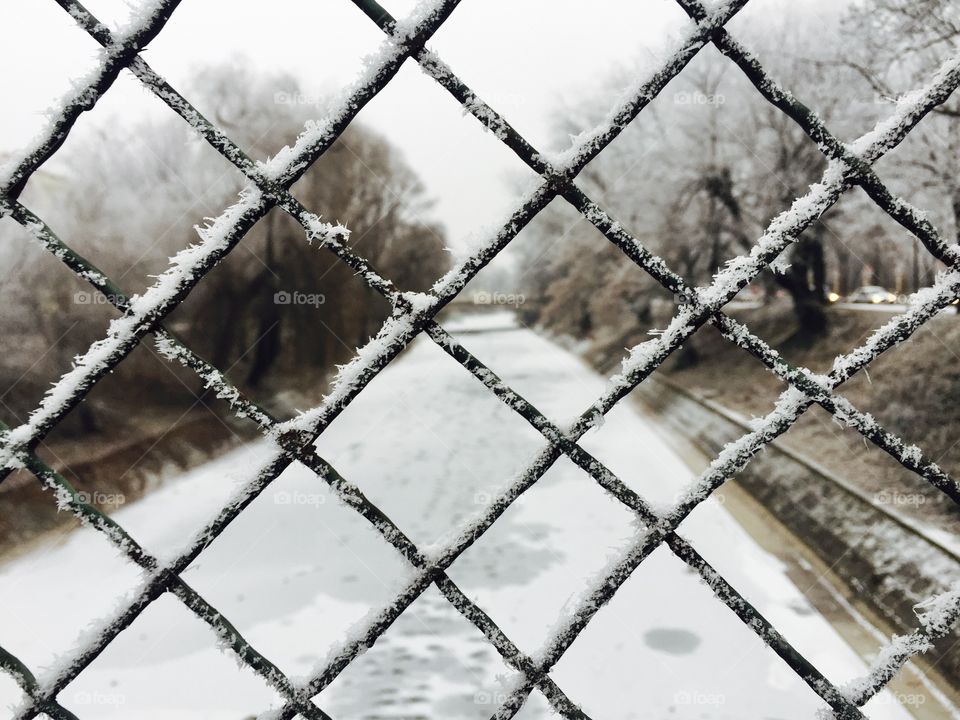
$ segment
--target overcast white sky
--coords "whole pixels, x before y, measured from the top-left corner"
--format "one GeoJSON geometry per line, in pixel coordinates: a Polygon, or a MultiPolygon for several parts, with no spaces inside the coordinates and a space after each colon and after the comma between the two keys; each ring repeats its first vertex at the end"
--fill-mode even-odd
{"type": "MultiPolygon", "coordinates": [[[[672,49],[687,20],[673,0],[464,0],[430,44],[458,75],[539,147],[551,146],[554,115],[619,67],[649,68],[672,49]]],[[[327,95],[353,80],[365,55],[377,50],[383,35],[349,0],[183,0],[169,23],[144,54],[153,67],[177,88],[185,91],[197,67],[244,56],[266,71],[286,70],[299,77],[305,94],[327,95]]],[[[397,144],[437,201],[436,215],[449,229],[451,247],[462,248],[512,207],[524,166],[408,60],[398,77],[358,117],[397,144]]],[[[0,25],[0,64],[21,70],[0,75],[0,97],[6,98],[0,128],[0,152],[16,152],[41,128],[44,112],[91,66],[97,46],[53,0],[4,0],[0,25]]],[[[74,130],[162,110],[126,72],[90,115],[74,130]]],[[[119,0],[85,0],[86,7],[113,28],[122,25],[138,2],[119,0]]],[[[408,15],[415,0],[385,0],[383,4],[398,18],[408,15]]],[[[743,13],[776,12],[777,0],[754,0],[743,13]]]]}

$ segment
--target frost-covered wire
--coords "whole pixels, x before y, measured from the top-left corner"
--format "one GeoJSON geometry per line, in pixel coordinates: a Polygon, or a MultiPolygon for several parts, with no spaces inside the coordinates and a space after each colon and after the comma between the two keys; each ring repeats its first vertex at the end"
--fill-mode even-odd
{"type": "Polygon", "coordinates": [[[930,599],[914,607],[920,626],[906,636],[894,636],[890,642],[880,650],[865,675],[848,683],[843,689],[846,696],[859,705],[863,705],[879,692],[913,656],[931,649],[935,641],[945,636],[960,619],[960,588],[955,587],[930,599]]]}
{"type": "MultiPolygon", "coordinates": [[[[202,242],[180,252],[172,260],[171,265],[143,295],[132,297],[127,314],[111,323],[105,338],[93,344],[45,395],[40,405],[23,424],[0,437],[0,480],[22,464],[22,453],[31,449],[81,400],[89,389],[131,352],[143,336],[178,305],[207,272],[234,247],[252,226],[276,203],[253,185],[241,192],[240,200],[204,228],[197,228],[202,242]]],[[[343,95],[324,123],[310,123],[292,147],[285,147],[269,162],[259,165],[263,174],[287,190],[318,157],[330,147],[356,115],[392,78],[411,51],[424,43],[455,8],[460,0],[438,0],[437,4],[423,4],[405,24],[399,40],[386,43],[379,55],[369,61],[365,70],[349,91],[343,95]]],[[[340,226],[322,227],[322,236],[345,237],[347,230],[340,226]]]]}
{"type": "MultiPolygon", "coordinates": [[[[528,401],[507,385],[490,369],[438,325],[427,331],[436,344],[462,365],[509,407],[522,417],[617,500],[636,513],[640,521],[649,527],[658,524],[661,519],[657,512],[598,459],[569,438],[528,401]]],[[[698,573],[705,584],[772,649],[816,692],[833,708],[847,716],[858,717],[855,706],[815,667],[794,648],[759,611],[755,608],[683,538],[672,531],[667,533],[665,542],[671,551],[698,573]]],[[[535,668],[535,675],[528,670],[523,671],[527,679],[540,687],[548,677],[542,668],[535,668]]]]}
{"type": "MultiPolygon", "coordinates": [[[[845,162],[858,173],[858,182],[881,207],[918,236],[933,254],[948,264],[960,263],[960,250],[942,242],[929,221],[902,199],[896,198],[882,185],[871,168],[853,156],[849,149],[832,135],[817,115],[769,77],[756,58],[730,37],[725,28],[719,27],[711,38],[721,51],[736,62],[765,98],[796,121],[828,157],[845,162]]],[[[474,94],[434,53],[424,49],[415,55],[425,73],[432,77],[534,170],[548,179],[556,178],[556,171],[506,120],[474,94]]],[[[842,398],[837,400],[819,390],[816,401],[843,422],[855,428],[884,450],[958,501],[955,482],[933,463],[923,458],[916,446],[908,446],[842,398]]],[[[624,242],[646,254],[639,258],[628,249],[627,253],[672,292],[686,295],[687,301],[696,301],[695,297],[661,259],[646,252],[575,185],[566,183],[562,195],[623,250],[624,242]]],[[[786,380],[782,359],[772,365],[777,354],[753,334],[741,335],[747,330],[728,317],[718,314],[710,320],[727,333],[735,332],[749,342],[745,347],[786,380]]],[[[390,32],[392,17],[375,3],[366,1],[356,3],[386,31],[390,32]]],[[[707,12],[693,0],[678,0],[693,20],[704,20],[707,12]]],[[[794,379],[806,379],[794,373],[794,379]]]]}
{"type": "MultiPolygon", "coordinates": [[[[442,570],[430,567],[425,557],[402,531],[354,485],[346,480],[311,448],[294,448],[289,456],[304,464],[330,485],[340,500],[360,514],[416,568],[430,575],[441,591],[461,614],[476,625],[510,664],[520,670],[529,670],[533,663],[474,602],[470,600],[442,570]]],[[[254,650],[228,620],[212,608],[177,576],[171,576],[166,589],[178,597],[215,631],[222,645],[234,651],[238,658],[262,675],[296,706],[312,717],[322,717],[311,703],[296,694],[292,685],[275,666],[254,650]]],[[[266,410],[247,398],[218,370],[208,364],[160,326],[154,332],[157,348],[161,355],[195,371],[207,388],[226,401],[238,417],[254,419],[264,433],[273,436],[277,421],[266,410]]],[[[155,571],[157,564],[118,525],[82,499],[67,481],[31,454],[27,466],[49,489],[54,491],[62,508],[71,511],[85,524],[104,533],[128,557],[145,569],[155,571]]],[[[126,308],[128,299],[121,289],[101,271],[64,244],[45,223],[19,203],[14,203],[11,215],[30,231],[36,241],[87,281],[120,311],[126,308]]],[[[566,716],[584,716],[550,678],[543,678],[542,689],[555,708],[566,716]]]]}
{"type": "Polygon", "coordinates": [[[0,669],[4,670],[17,684],[26,697],[34,698],[40,708],[46,715],[55,720],[78,720],[74,714],[54,700],[47,700],[43,698],[40,686],[32,672],[15,656],[4,648],[0,646],[0,669]]]}
{"type": "MultiPolygon", "coordinates": [[[[368,285],[378,290],[393,303],[397,301],[397,289],[367,262],[351,252],[341,236],[328,232],[328,226],[316,215],[308,210],[289,191],[265,175],[258,164],[248,156],[245,151],[205,117],[138,54],[129,68],[142,84],[182,118],[188,125],[240,171],[267,197],[273,201],[304,228],[311,240],[318,240],[321,245],[336,252],[368,285]]],[[[88,10],[75,0],[57,0],[89,35],[103,46],[110,46],[115,40],[107,28],[88,10]]]]}
{"type": "MultiPolygon", "coordinates": [[[[84,525],[101,533],[127,558],[139,566],[149,579],[146,584],[151,585],[162,579],[166,587],[213,630],[222,646],[231,649],[242,662],[298,708],[305,717],[315,720],[331,720],[307,698],[299,695],[290,679],[273,663],[253,647],[231,623],[183,580],[179,575],[167,573],[158,560],[151,555],[116,522],[87,501],[64,477],[32,454],[26,466],[55,497],[58,510],[70,512],[84,525]]],[[[54,692],[49,689],[58,685],[59,675],[38,682],[21,670],[12,674],[27,694],[27,703],[14,714],[18,717],[29,716],[35,709],[51,715],[51,708],[57,705],[54,692]]],[[[0,665],[9,670],[16,658],[7,652],[8,662],[0,665]]],[[[0,430],[6,426],[0,421],[0,430]]]]}
{"type": "Polygon", "coordinates": [[[388,35],[388,42],[326,121],[309,124],[296,142],[265,163],[255,163],[153,70],[136,52],[158,32],[177,2],[161,2],[115,36],[75,0],[57,0],[105,49],[88,85],[80,87],[25,157],[0,171],[0,215],[13,215],[44,246],[125,313],[56,385],[27,423],[10,431],[0,427],[0,479],[19,466],[32,471],[55,493],[59,504],[105,535],[144,571],[147,580],[127,603],[41,684],[12,656],[0,649],[0,666],[14,676],[30,700],[20,716],[73,717],[55,702],[56,695],[159,595],[170,590],[212,627],[222,643],[262,674],[288,699],[284,706],[263,716],[288,718],[305,707],[309,717],[327,717],[308,700],[325,687],[433,583],[522,676],[494,718],[514,717],[535,685],[563,717],[586,717],[546,674],[642,559],[664,543],[700,574],[700,578],[843,717],[862,717],[857,707],[878,691],[906,660],[952,627],[960,602],[955,593],[936,599],[921,617],[922,628],[905,639],[895,639],[862,680],[839,692],[673,530],[714,488],[793,422],[816,401],[954,498],[957,484],[913,447],[907,445],[831,391],[891,346],[904,340],[960,290],[960,274],[954,269],[913,299],[907,312],[881,327],[863,347],[837,360],[830,375],[820,377],[786,365],[770,347],[719,310],[849,187],[859,183],[881,208],[918,236],[931,253],[953,267],[960,257],[957,247],[944,244],[920,212],[888,191],[869,167],[955,89],[960,79],[960,58],[947,60],[929,84],[899,101],[895,112],[854,143],[840,144],[815,115],[768,77],[759,62],[730,37],[724,26],[748,0],[725,0],[706,10],[695,0],[678,0],[695,24],[659,69],[628,92],[596,128],[578,137],[565,154],[550,159],[538,152],[424,45],[457,4],[456,0],[421,5],[406,21],[397,22],[373,0],[353,0],[388,35]],[[687,289],[659,258],[647,252],[573,184],[574,179],[709,41],[737,63],[765,98],[795,120],[831,161],[823,179],[775,220],[748,256],[733,260],[706,289],[687,289]],[[429,293],[403,293],[345,244],[346,229],[325,224],[290,195],[287,188],[330,146],[360,109],[387,84],[408,55],[544,179],[480,250],[439,279],[429,293]],[[564,197],[650,274],[687,300],[661,337],[633,348],[611,388],[566,431],[558,429],[438,326],[434,316],[556,196],[564,197]],[[37,460],[31,449],[98,380],[152,331],[161,354],[194,370],[239,416],[254,419],[276,448],[256,474],[173,560],[161,566],[110,519],[82,501],[67,482],[37,460]],[[79,113],[94,102],[125,66],[252,182],[238,202],[201,232],[201,243],[178,255],[170,269],[141,297],[127,298],[102,272],[64,244],[15,198],[28,177],[62,143],[79,113]],[[423,331],[542,434],[549,445],[485,511],[437,553],[424,554],[359,490],[316,454],[312,441],[413,338],[423,331]],[[248,645],[236,629],[178,576],[294,459],[324,478],[341,500],[364,516],[416,571],[389,607],[372,613],[310,678],[295,686],[248,645]],[[281,207],[389,301],[395,310],[376,336],[339,373],[322,405],[281,424],[164,329],[160,321],[274,204],[281,207]],[[567,616],[536,660],[522,653],[483,610],[465,596],[444,571],[564,453],[647,524],[646,532],[567,616]],[[754,354],[790,385],[771,414],[755,423],[754,431],[727,447],[670,512],[660,516],[575,441],[705,322],[714,322],[728,338],[754,354]],[[99,88],[93,96],[82,96],[83,87],[99,88]]]}
{"type": "Polygon", "coordinates": [[[61,147],[80,115],[85,111],[90,110],[110,87],[124,68],[128,66],[137,53],[158,34],[179,4],[181,0],[159,0],[139,11],[113,41],[107,44],[100,53],[96,65],[82,78],[75,79],[72,87],[60,101],[60,106],[49,111],[47,125],[35,136],[20,159],[12,158],[0,168],[0,194],[15,200],[33,173],[61,147]]]}
{"type": "MultiPolygon", "coordinates": [[[[847,399],[836,395],[808,369],[793,367],[775,350],[740,322],[719,311],[709,319],[728,340],[745,349],[758,359],[774,374],[803,393],[833,415],[841,423],[856,430],[907,468],[921,476],[960,505],[960,488],[955,480],[925,456],[916,445],[906,443],[900,438],[885,429],[872,417],[860,411],[847,399]]],[[[565,194],[591,223],[628,257],[664,287],[696,308],[699,302],[695,292],[658,257],[649,252],[639,241],[577,188],[565,194]]]]}
{"type": "MultiPolygon", "coordinates": [[[[580,416],[567,434],[575,440],[590,428],[598,415],[603,415],[658,366],[695,331],[756,276],[811,223],[837,201],[852,182],[836,161],[829,164],[823,179],[774,220],[749,254],[735,259],[719,272],[710,287],[697,290],[697,304],[683,305],[661,336],[634,347],[606,393],[580,416]]],[[[726,447],[658,527],[630,549],[597,586],[566,619],[546,647],[543,655],[550,665],[555,664],[601,606],[608,601],[632,572],[698,504],[727,478],[743,468],[756,453],[793,422],[790,418],[813,402],[792,388],[785,392],[774,411],[750,435],[726,447]]],[[[898,144],[908,131],[960,84],[960,55],[946,61],[927,85],[907,102],[851,146],[863,162],[873,162],[898,144]]],[[[899,324],[894,320],[874,335],[868,343],[836,368],[836,380],[856,371],[858,361],[868,362],[897,341],[914,322],[918,326],[936,312],[936,299],[928,296],[918,299],[899,324]]],[[[958,292],[949,282],[934,293],[940,301],[949,302],[958,292]]],[[[529,469],[551,466],[558,454],[548,450],[529,469]]],[[[526,472],[516,485],[518,489],[530,481],[526,472]]]]}

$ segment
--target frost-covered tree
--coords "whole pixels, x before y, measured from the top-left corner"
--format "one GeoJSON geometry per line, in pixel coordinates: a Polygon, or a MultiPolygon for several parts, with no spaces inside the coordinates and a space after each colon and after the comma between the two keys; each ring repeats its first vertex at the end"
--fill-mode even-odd
{"type": "MultiPolygon", "coordinates": [[[[586,168],[580,180],[591,195],[612,212],[645,246],[665,259],[690,285],[704,285],[731,258],[747,250],[775,213],[803,191],[823,162],[816,147],[785,119],[755,96],[756,92],[726,59],[711,49],[705,50],[604,153],[586,168]]],[[[540,244],[552,247],[549,272],[538,271],[536,281],[549,284],[541,291],[549,301],[540,320],[554,329],[582,336],[601,326],[600,316],[627,324],[650,317],[650,304],[662,291],[636,273],[622,273],[629,261],[578,218],[553,210],[553,220],[535,226],[543,236],[540,244]],[[584,272],[584,262],[590,262],[590,272],[584,272]]],[[[817,303],[807,300],[816,297],[808,258],[816,253],[796,253],[795,275],[780,280],[797,299],[797,306],[817,303]]],[[[597,97],[589,96],[558,132],[571,133],[596,122],[605,109],[597,97]]],[[[624,86],[633,79],[624,71],[610,83],[624,86]]],[[[804,325],[815,326],[808,311],[802,315],[804,325]]],[[[806,244],[819,245],[819,236],[813,236],[806,244]]],[[[612,95],[603,87],[597,96],[612,95]]]]}
{"type": "MultiPolygon", "coordinates": [[[[330,252],[307,241],[304,230],[276,208],[260,221],[169,317],[167,325],[239,384],[265,399],[275,390],[290,388],[322,390],[327,374],[373,333],[389,312],[387,305],[330,252]]],[[[108,273],[128,294],[143,290],[167,265],[167,258],[197,239],[193,226],[221,213],[245,183],[244,177],[177,117],[165,113],[154,119],[95,124],[79,129],[27,188],[23,198],[65,241],[108,273]]],[[[448,261],[440,228],[432,221],[420,181],[387,140],[355,124],[293,188],[294,195],[311,211],[349,226],[353,248],[404,289],[424,289],[446,270],[448,261]]],[[[0,376],[4,421],[21,423],[48,383],[70,367],[71,358],[101,336],[115,311],[46,252],[32,245],[25,231],[6,218],[0,228],[9,262],[2,263],[0,329],[12,349],[0,376]]],[[[323,118],[324,107],[301,94],[291,77],[264,77],[241,63],[203,70],[186,95],[254,160],[263,160],[293,141],[307,120],[323,118]]],[[[138,349],[117,371],[118,380],[105,380],[72,417],[65,430],[97,430],[97,415],[122,416],[131,403],[182,406],[201,381],[166,364],[147,349],[138,349]],[[135,394],[124,382],[136,380],[135,394]]]]}
{"type": "MultiPolygon", "coordinates": [[[[705,285],[726,261],[749,250],[773,218],[821,177],[827,162],[816,145],[791,118],[765,101],[757,90],[730,60],[711,47],[705,48],[624,133],[586,169],[578,181],[641,241],[693,285],[705,285]]],[[[802,343],[817,339],[829,326],[828,292],[848,293],[862,283],[879,283],[900,291],[914,288],[903,258],[909,257],[912,240],[859,192],[850,192],[839,205],[805,231],[779,260],[780,273],[765,272],[755,284],[769,297],[783,293],[792,301],[794,337],[802,343]]],[[[860,135],[889,109],[874,102],[869,86],[857,70],[835,61],[859,41],[856,33],[840,33],[846,6],[815,3],[780,7],[780,14],[745,20],[732,32],[760,61],[769,74],[813,110],[842,141],[860,135]],[[838,27],[837,33],[824,33],[824,25],[838,27]]],[[[529,252],[530,280],[549,301],[538,320],[563,332],[586,336],[600,326],[596,316],[605,303],[620,308],[625,325],[645,320],[660,290],[636,276],[619,275],[624,259],[597,248],[604,242],[583,220],[552,208],[552,219],[534,224],[539,246],[551,249],[548,262],[537,261],[544,253],[538,247],[529,252]],[[624,281],[635,284],[632,293],[624,294],[624,281]]],[[[613,92],[603,87],[582,97],[572,112],[563,111],[558,136],[577,133],[599,121],[613,92]]],[[[635,74],[625,70],[608,82],[618,88],[636,82],[635,74]]]]}
{"type": "MultiPolygon", "coordinates": [[[[846,20],[846,30],[857,38],[850,51],[838,57],[837,63],[852,69],[869,84],[877,105],[889,112],[895,99],[926,82],[939,65],[960,50],[960,5],[950,0],[866,0],[854,6],[846,20]]],[[[956,238],[960,239],[960,174],[957,169],[960,151],[960,100],[954,96],[936,108],[911,136],[901,152],[896,153],[889,159],[903,179],[897,186],[915,203],[931,211],[934,220],[956,238]]],[[[917,267],[915,274],[923,271],[917,267]]]]}

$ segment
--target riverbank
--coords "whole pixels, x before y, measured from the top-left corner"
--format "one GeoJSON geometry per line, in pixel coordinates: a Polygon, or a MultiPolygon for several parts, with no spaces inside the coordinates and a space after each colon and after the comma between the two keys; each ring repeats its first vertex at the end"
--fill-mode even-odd
{"type": "MultiPolygon", "coordinates": [[[[786,564],[789,573],[818,611],[822,613],[867,662],[892,634],[907,634],[917,625],[912,605],[960,581],[960,563],[955,538],[921,526],[878,503],[789,449],[773,446],[722,488],[726,507],[762,546],[786,564]]],[[[655,424],[695,472],[702,472],[723,445],[748,431],[747,421],[662,379],[651,378],[632,397],[649,413],[655,424]]],[[[960,633],[954,632],[928,653],[915,659],[891,684],[891,690],[918,719],[958,718],[960,701],[957,645],[960,633]]]]}
{"type": "MultiPolygon", "coordinates": [[[[956,429],[960,424],[960,365],[954,348],[960,347],[960,317],[952,308],[927,322],[907,343],[891,349],[837,390],[860,410],[873,416],[884,428],[917,445],[946,471],[956,477],[960,471],[960,443],[956,443],[956,429]]],[[[879,502],[890,504],[900,513],[952,536],[960,536],[960,507],[851,429],[841,425],[818,406],[811,407],[779,440],[780,444],[816,461],[879,502]]],[[[723,338],[715,328],[706,324],[654,374],[745,417],[760,417],[769,412],[785,384],[750,354],[723,338]]],[[[831,307],[828,333],[814,342],[802,342],[795,337],[795,322],[788,302],[778,300],[766,306],[737,306],[729,312],[777,350],[791,364],[818,372],[828,372],[836,356],[850,352],[892,316],[891,312],[831,307]]],[[[646,329],[638,328],[625,335],[614,334],[603,341],[577,339],[584,356],[603,372],[615,373],[625,348],[647,339],[646,329]]],[[[662,327],[669,317],[657,317],[653,325],[662,327]]]]}

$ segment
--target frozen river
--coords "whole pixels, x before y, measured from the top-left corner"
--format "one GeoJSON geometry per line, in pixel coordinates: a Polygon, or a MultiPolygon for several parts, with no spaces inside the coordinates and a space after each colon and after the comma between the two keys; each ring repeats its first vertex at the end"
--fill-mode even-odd
{"type": "MultiPolygon", "coordinates": [[[[609,605],[602,609],[551,674],[571,698],[596,719],[812,719],[823,703],[664,547],[642,564],[609,605]]],[[[351,628],[387,603],[411,575],[406,563],[356,513],[334,500],[323,483],[301,466],[292,466],[246,510],[185,574],[187,581],[233,622],[252,644],[292,676],[315,670],[351,628]]],[[[320,439],[318,452],[384,510],[420,547],[441,546],[544,446],[543,439],[430,341],[422,338],[379,376],[320,439]]],[[[560,618],[638,532],[632,516],[570,462],[562,459],[452,566],[450,575],[522,649],[535,656],[560,618]]],[[[278,704],[273,690],[218,649],[213,633],[170,595],[156,602],[59,696],[81,718],[243,720],[278,704]]],[[[432,588],[409,608],[376,645],[347,668],[317,700],[335,720],[366,718],[486,719],[516,678],[483,637],[432,588]]],[[[141,581],[138,572],[93,531],[85,529],[12,562],[0,571],[0,643],[40,673],[68,656],[87,625],[110,612],[141,581]]],[[[806,599],[779,560],[761,548],[714,498],[696,510],[681,527],[681,533],[828,677],[841,683],[864,672],[864,662],[806,599]]],[[[562,428],[603,391],[605,381],[573,354],[527,330],[498,329],[461,334],[463,344],[562,428]]],[[[149,551],[173,556],[270,450],[265,442],[249,444],[169,482],[147,498],[114,515],[149,551]]],[[[643,496],[660,505],[669,504],[694,476],[635,405],[623,402],[582,444],[643,496]]],[[[865,708],[870,718],[908,718],[889,693],[882,693],[865,708]]],[[[552,717],[536,691],[518,717],[524,720],[552,717]]],[[[13,681],[1,676],[0,708],[21,700],[13,681]]]]}

